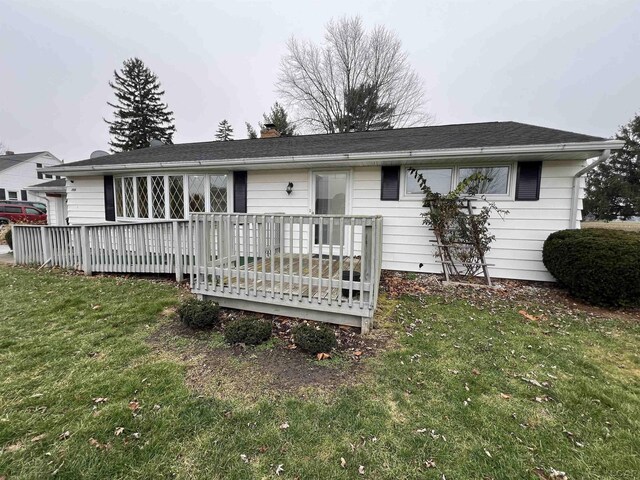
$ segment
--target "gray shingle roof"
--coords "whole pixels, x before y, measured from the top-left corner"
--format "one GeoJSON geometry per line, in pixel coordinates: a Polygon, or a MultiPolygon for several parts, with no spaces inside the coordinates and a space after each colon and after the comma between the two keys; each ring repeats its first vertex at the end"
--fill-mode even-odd
{"type": "Polygon", "coordinates": [[[66,185],[66,180],[63,178],[59,179],[56,179],[32,185],[28,188],[40,188],[65,187],[66,185]]]}
{"type": "Polygon", "coordinates": [[[433,126],[329,135],[325,134],[261,139],[239,140],[224,142],[205,142],[170,145],[142,149],[64,164],[63,167],[95,166],[162,162],[209,161],[221,161],[232,159],[241,159],[356,153],[379,153],[399,151],[429,150],[551,144],[590,142],[604,140],[603,138],[515,122],[487,122],[477,123],[433,126]]]}
{"type": "Polygon", "coordinates": [[[39,152],[34,152],[17,154],[5,155],[0,155],[0,171],[2,171],[26,161],[40,154],[44,153],[44,150],[39,152]]]}

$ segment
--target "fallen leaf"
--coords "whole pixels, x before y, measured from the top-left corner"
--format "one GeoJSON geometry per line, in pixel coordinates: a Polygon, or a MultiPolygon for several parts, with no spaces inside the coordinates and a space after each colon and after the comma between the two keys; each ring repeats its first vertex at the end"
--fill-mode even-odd
{"type": "Polygon", "coordinates": [[[283,468],[283,464],[279,464],[276,468],[275,472],[278,477],[284,470],[283,468]]]}
{"type": "Polygon", "coordinates": [[[18,451],[22,449],[24,445],[23,446],[22,442],[17,442],[17,443],[10,445],[9,446],[5,448],[5,451],[12,453],[18,451]]]}
{"type": "Polygon", "coordinates": [[[484,453],[490,458],[492,458],[492,455],[490,453],[487,449],[484,449],[484,453]]]}
{"type": "Polygon", "coordinates": [[[288,429],[289,427],[289,426],[288,422],[286,422],[282,423],[279,427],[279,429],[284,430],[284,429],[288,429]]]}
{"type": "Polygon", "coordinates": [[[114,435],[116,436],[120,436],[124,431],[124,427],[117,427],[115,430],[114,435]]]}
{"type": "Polygon", "coordinates": [[[97,310],[101,308],[101,305],[94,305],[93,307],[92,305],[92,310],[97,310]]]}
{"type": "Polygon", "coordinates": [[[533,385],[541,388],[545,388],[545,385],[541,383],[534,379],[529,379],[525,377],[521,377],[522,380],[533,385]]]}
{"type": "Polygon", "coordinates": [[[317,355],[317,359],[320,360],[330,359],[331,357],[331,355],[327,353],[318,353],[317,355]]]}
{"type": "Polygon", "coordinates": [[[31,442],[37,442],[42,440],[47,437],[46,433],[42,433],[44,434],[41,434],[32,438],[31,437],[31,442]]]}
{"type": "Polygon", "coordinates": [[[507,400],[511,398],[511,395],[503,393],[500,393],[500,397],[504,399],[508,399],[507,400]]]}
{"type": "Polygon", "coordinates": [[[424,433],[428,430],[425,428],[420,428],[422,429],[418,429],[417,428],[416,433],[424,433]]]}
{"type": "Polygon", "coordinates": [[[69,438],[70,436],[70,431],[67,430],[59,435],[58,438],[60,440],[65,440],[69,438]]]}
{"type": "Polygon", "coordinates": [[[241,454],[240,457],[243,462],[247,464],[249,463],[249,462],[248,458],[246,454],[241,454]]]}
{"type": "Polygon", "coordinates": [[[259,453],[265,453],[268,449],[268,447],[264,446],[262,446],[258,448],[259,453]]]}
{"type": "Polygon", "coordinates": [[[343,469],[345,469],[347,465],[346,461],[342,456],[340,459],[340,464],[343,469]]]}
{"type": "Polygon", "coordinates": [[[365,470],[363,465],[360,465],[358,469],[358,473],[361,475],[364,475],[365,474],[365,470]]]}
{"type": "Polygon", "coordinates": [[[537,317],[530,314],[524,310],[520,310],[518,313],[527,319],[531,321],[537,321],[541,318],[539,317],[537,317]]]}
{"type": "Polygon", "coordinates": [[[95,397],[97,398],[93,398],[93,402],[96,404],[106,403],[108,401],[108,397],[95,397]]]}
{"type": "Polygon", "coordinates": [[[473,370],[472,368],[472,374],[475,375],[480,375],[480,371],[478,369],[474,368],[473,370]]]}
{"type": "Polygon", "coordinates": [[[362,352],[360,351],[355,351],[354,354],[356,356],[361,356],[362,354],[362,352]]]}
{"type": "Polygon", "coordinates": [[[138,432],[134,432],[136,433],[131,434],[131,438],[132,437],[135,439],[139,439],[141,436],[142,435],[138,432]]]}
{"type": "Polygon", "coordinates": [[[129,402],[128,406],[129,408],[132,412],[136,412],[140,407],[140,405],[138,401],[134,399],[134,400],[129,402]]]}
{"type": "Polygon", "coordinates": [[[425,466],[428,468],[435,468],[436,466],[435,461],[431,459],[425,461],[425,466]]]}
{"type": "Polygon", "coordinates": [[[111,448],[111,444],[109,443],[103,444],[94,438],[90,438],[89,440],[89,444],[97,449],[103,449],[107,450],[111,448]]]}

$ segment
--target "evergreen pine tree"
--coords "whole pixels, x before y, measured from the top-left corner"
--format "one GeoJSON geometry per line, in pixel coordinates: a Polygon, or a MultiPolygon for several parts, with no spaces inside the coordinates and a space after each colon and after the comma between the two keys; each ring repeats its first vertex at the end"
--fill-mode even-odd
{"type": "Polygon", "coordinates": [[[295,135],[296,126],[288,120],[288,115],[283,106],[276,101],[267,115],[267,113],[263,114],[263,122],[260,123],[260,128],[263,129],[265,124],[273,124],[280,134],[282,136],[291,136],[295,135]]]}
{"type": "Polygon", "coordinates": [[[110,144],[112,152],[126,151],[149,147],[151,140],[156,139],[168,144],[172,144],[172,137],[175,131],[173,112],[168,110],[168,105],[162,102],[163,91],[156,75],[138,58],[133,58],[124,61],[121,71],[114,71],[115,80],[108,84],[114,89],[116,103],[106,102],[115,109],[113,121],[104,120],[109,126],[109,132],[111,136],[110,144]]]}
{"type": "Polygon", "coordinates": [[[233,140],[233,129],[229,123],[225,118],[219,123],[218,128],[215,135],[216,140],[221,141],[228,141],[233,140]]]}
{"type": "Polygon", "coordinates": [[[619,151],[613,153],[608,161],[600,165],[589,173],[587,180],[587,193],[584,203],[584,209],[586,213],[594,215],[598,219],[610,220],[618,217],[627,218],[633,216],[640,216],[640,115],[636,115],[628,124],[620,128],[616,138],[625,141],[624,147],[619,151]]]}
{"type": "Polygon", "coordinates": [[[257,132],[256,131],[252,125],[248,122],[245,122],[246,127],[247,131],[247,138],[250,139],[254,139],[258,138],[257,132]]]}

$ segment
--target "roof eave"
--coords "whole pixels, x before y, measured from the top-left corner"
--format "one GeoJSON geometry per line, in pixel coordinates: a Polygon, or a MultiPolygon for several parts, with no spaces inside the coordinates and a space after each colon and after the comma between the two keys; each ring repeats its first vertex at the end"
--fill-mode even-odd
{"type": "Polygon", "coordinates": [[[330,165],[339,162],[340,166],[356,166],[366,164],[383,165],[381,164],[405,163],[418,160],[437,160],[473,158],[477,159],[500,156],[517,155],[529,155],[559,153],[589,154],[607,149],[616,150],[624,147],[624,141],[616,140],[602,140],[589,142],[488,147],[379,152],[269,157],[240,158],[224,160],[204,160],[180,162],[157,162],[112,164],[83,166],[63,165],[55,167],[44,167],[37,170],[46,173],[71,175],[86,175],[125,171],[162,170],[213,168],[221,169],[287,167],[299,168],[330,165]]]}

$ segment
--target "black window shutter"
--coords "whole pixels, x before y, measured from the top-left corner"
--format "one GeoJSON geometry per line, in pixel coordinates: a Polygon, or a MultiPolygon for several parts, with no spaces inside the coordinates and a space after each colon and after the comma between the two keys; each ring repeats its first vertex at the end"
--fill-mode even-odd
{"type": "Polygon", "coordinates": [[[4,188],[0,188],[0,200],[6,200],[6,192],[4,188]]]}
{"type": "Polygon", "coordinates": [[[25,190],[21,190],[21,200],[23,201],[27,201],[27,191],[25,190]]]}
{"type": "Polygon", "coordinates": [[[381,200],[386,201],[399,201],[400,179],[400,166],[383,166],[381,170],[381,200]]]}
{"type": "Polygon", "coordinates": [[[247,171],[235,171],[233,174],[233,211],[236,213],[247,213],[247,171]]]}
{"type": "Polygon", "coordinates": [[[105,214],[105,221],[116,221],[115,209],[114,186],[114,181],[113,176],[104,176],[104,192],[105,214]]]}
{"type": "Polygon", "coordinates": [[[515,200],[520,201],[535,201],[539,200],[542,163],[541,161],[535,161],[533,162],[519,162],[518,165],[515,200]]]}

